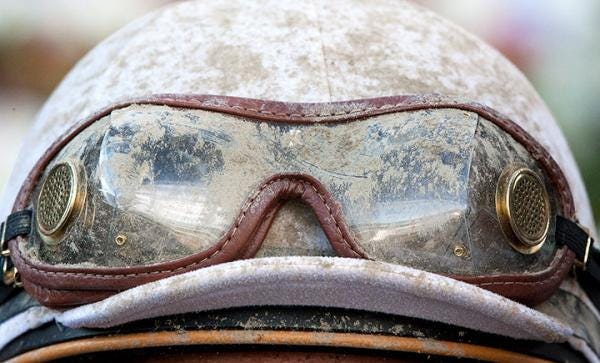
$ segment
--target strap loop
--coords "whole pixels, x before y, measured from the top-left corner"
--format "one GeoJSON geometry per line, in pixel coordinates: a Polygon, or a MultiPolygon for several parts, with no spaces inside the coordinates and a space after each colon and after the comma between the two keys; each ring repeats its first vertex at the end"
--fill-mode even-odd
{"type": "Polygon", "coordinates": [[[5,285],[10,286],[19,287],[22,285],[17,268],[13,264],[10,257],[10,250],[7,242],[20,235],[27,235],[31,232],[32,216],[32,210],[21,210],[23,211],[16,212],[8,216],[6,222],[1,224],[0,249],[0,257],[2,260],[0,263],[2,267],[2,280],[5,285]]]}
{"type": "Polygon", "coordinates": [[[7,245],[8,240],[6,238],[6,231],[7,227],[5,226],[8,224],[3,222],[1,225],[0,249],[1,252],[0,252],[3,257],[8,257],[10,254],[10,252],[7,245]]]}
{"type": "Polygon", "coordinates": [[[587,265],[589,260],[590,250],[593,244],[593,240],[590,235],[587,240],[583,258],[582,260],[578,259],[574,262],[576,263],[578,267],[582,268],[582,270],[586,271],[587,269],[587,265]]]}

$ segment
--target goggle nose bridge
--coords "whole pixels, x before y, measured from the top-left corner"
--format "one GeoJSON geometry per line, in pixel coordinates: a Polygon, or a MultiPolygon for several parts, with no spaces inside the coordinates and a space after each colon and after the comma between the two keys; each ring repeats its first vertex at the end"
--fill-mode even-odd
{"type": "Polygon", "coordinates": [[[238,257],[243,258],[250,258],[256,255],[262,244],[279,209],[287,202],[293,200],[299,201],[309,207],[313,212],[323,231],[337,255],[341,257],[368,258],[367,254],[360,248],[346,224],[340,207],[327,190],[316,178],[302,174],[276,174],[265,180],[253,195],[246,203],[234,225],[230,230],[221,250],[226,249],[227,241],[236,239],[239,246],[238,257]]]}

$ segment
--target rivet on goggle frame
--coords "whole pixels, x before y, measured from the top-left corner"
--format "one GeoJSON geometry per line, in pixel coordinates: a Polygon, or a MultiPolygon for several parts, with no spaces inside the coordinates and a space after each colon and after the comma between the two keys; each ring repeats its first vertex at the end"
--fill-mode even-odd
{"type": "Polygon", "coordinates": [[[124,246],[128,239],[127,235],[120,233],[115,238],[115,243],[119,246],[124,246]]]}
{"type": "Polygon", "coordinates": [[[540,176],[532,170],[522,164],[511,164],[505,168],[499,179],[496,194],[496,209],[501,227],[512,247],[523,254],[532,254],[540,250],[547,237],[550,224],[550,205],[549,196],[545,188],[544,183],[540,176]]]}
{"type": "Polygon", "coordinates": [[[84,178],[76,166],[70,162],[63,162],[54,166],[47,174],[40,190],[37,201],[36,210],[36,220],[37,228],[46,243],[52,245],[57,243],[67,227],[72,220],[80,211],[85,201],[85,190],[83,180],[84,178]]]}
{"type": "Polygon", "coordinates": [[[464,257],[466,254],[466,247],[461,244],[457,244],[459,245],[454,246],[453,251],[454,255],[458,257],[464,257]]]}

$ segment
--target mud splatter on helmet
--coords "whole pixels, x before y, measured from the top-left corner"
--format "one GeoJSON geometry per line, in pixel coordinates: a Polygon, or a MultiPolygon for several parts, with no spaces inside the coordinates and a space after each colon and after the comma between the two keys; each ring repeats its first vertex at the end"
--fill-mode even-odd
{"type": "Polygon", "coordinates": [[[297,357],[363,359],[367,355],[420,359],[422,354],[503,361],[595,360],[600,347],[598,308],[598,254],[593,247],[593,220],[583,184],[567,145],[551,114],[521,73],[493,49],[443,19],[411,3],[337,1],[333,3],[277,1],[256,3],[191,2],[170,6],[134,22],[101,43],[74,67],[39,112],[3,200],[3,277],[0,334],[3,358],[47,360],[91,353],[103,360],[116,352],[137,358],[154,352],[212,357],[217,353],[266,359],[297,357]]]}

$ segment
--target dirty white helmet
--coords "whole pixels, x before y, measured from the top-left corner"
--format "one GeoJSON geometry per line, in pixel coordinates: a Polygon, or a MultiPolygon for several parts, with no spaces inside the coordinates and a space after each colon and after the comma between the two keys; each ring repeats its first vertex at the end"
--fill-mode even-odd
{"type": "Polygon", "coordinates": [[[549,111],[521,73],[495,50],[434,14],[406,2],[311,2],[277,1],[254,3],[189,2],[167,7],[130,24],[97,46],[69,73],[39,113],[3,199],[3,275],[0,333],[1,358],[48,360],[90,353],[105,360],[113,350],[139,356],[164,346],[179,347],[176,354],[226,354],[213,347],[229,343],[260,360],[297,354],[327,357],[340,354],[359,361],[363,354],[420,359],[420,354],[522,362],[543,359],[581,361],[597,359],[600,349],[599,256],[592,246],[593,219],[582,180],[566,143],[549,111]],[[256,345],[279,347],[276,352],[256,349],[256,345]]]}

